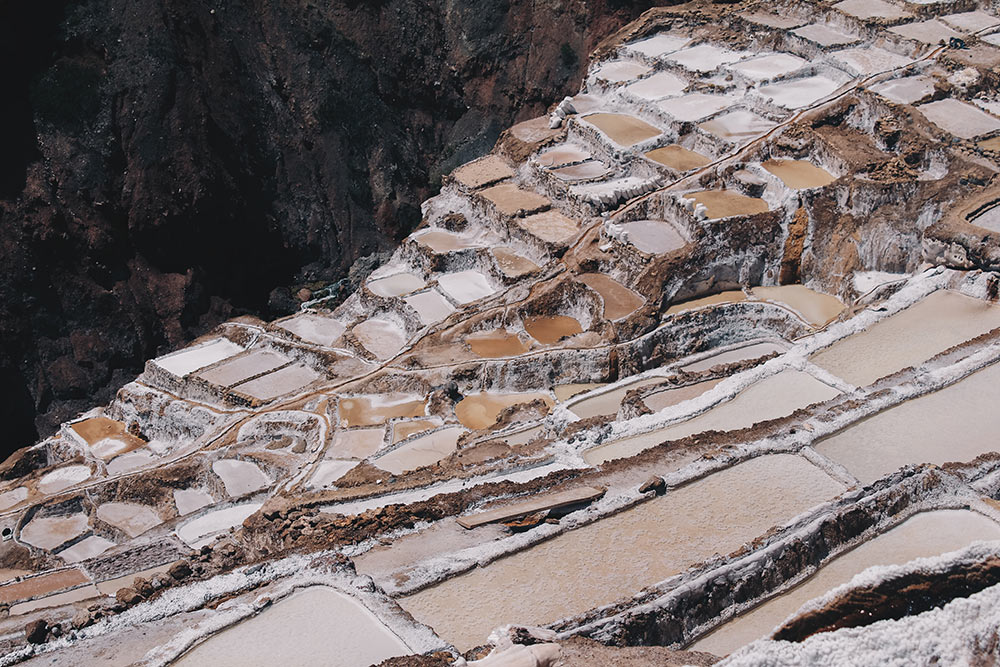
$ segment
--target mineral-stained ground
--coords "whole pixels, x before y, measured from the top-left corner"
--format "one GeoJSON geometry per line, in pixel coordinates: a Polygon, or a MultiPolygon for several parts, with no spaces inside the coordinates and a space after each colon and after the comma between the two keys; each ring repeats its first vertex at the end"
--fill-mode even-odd
{"type": "MultiPolygon", "coordinates": [[[[985,2],[848,1],[696,3],[651,9],[594,47],[579,92],[504,130],[490,152],[445,172],[439,193],[422,202],[415,226],[349,296],[319,291],[289,317],[228,319],[188,345],[154,358],[106,404],[65,421],[54,435],[18,451],[0,467],[0,664],[204,665],[311,664],[411,666],[993,664],[1000,658],[1000,274],[1000,19],[985,2]]],[[[529,62],[515,59],[496,68],[499,79],[523,77],[529,62]]],[[[405,170],[398,176],[412,197],[425,192],[405,170]]],[[[198,196],[215,197],[215,183],[195,180],[198,196]]],[[[298,154],[276,146],[276,170],[298,154]]],[[[411,143],[413,126],[400,124],[391,135],[411,143]]],[[[316,228],[316,242],[333,243],[333,228],[316,228]]],[[[308,62],[288,72],[308,77],[308,62]]]]}

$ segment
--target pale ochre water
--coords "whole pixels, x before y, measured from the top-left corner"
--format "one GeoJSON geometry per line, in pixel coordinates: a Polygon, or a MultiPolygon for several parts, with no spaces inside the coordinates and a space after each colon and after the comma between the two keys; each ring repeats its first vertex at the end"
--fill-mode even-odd
{"type": "Polygon", "coordinates": [[[765,287],[757,287],[752,289],[753,296],[759,299],[776,302],[787,306],[798,313],[810,324],[817,327],[823,326],[838,316],[844,309],[844,304],[836,297],[811,290],[799,284],[765,287]]]}
{"type": "Polygon", "coordinates": [[[585,120],[600,129],[614,142],[622,146],[627,147],[661,134],[659,129],[639,119],[629,115],[609,113],[595,113],[584,117],[585,120]]]}
{"type": "Polygon", "coordinates": [[[570,411],[582,418],[587,418],[599,415],[612,415],[617,413],[624,398],[628,391],[664,381],[662,377],[654,377],[634,381],[615,389],[583,400],[569,407],[570,411]]]}
{"type": "Polygon", "coordinates": [[[562,535],[399,600],[402,607],[462,650],[484,643],[491,629],[506,623],[544,624],[623,598],[678,573],[716,553],[727,554],[776,525],[841,492],[843,487],[800,457],[788,455],[760,457],[675,490],[629,510],[562,535]]]}
{"type": "Polygon", "coordinates": [[[541,400],[550,407],[554,404],[548,394],[535,393],[498,394],[494,393],[482,392],[464,397],[455,407],[455,413],[460,423],[471,429],[483,429],[493,425],[501,411],[508,407],[521,403],[527,403],[537,400],[541,400]]]}
{"type": "Polygon", "coordinates": [[[984,516],[968,510],[941,510],[918,514],[887,532],[874,538],[825,565],[802,584],[788,592],[769,600],[747,613],[730,621],[693,644],[689,649],[724,656],[752,641],[767,636],[805,603],[848,581],[857,574],[872,566],[902,564],[917,558],[929,557],[960,549],[977,540],[1000,540],[1000,526],[984,516]]]}
{"type": "Polygon", "coordinates": [[[761,166],[782,180],[788,188],[801,189],[819,187],[827,185],[835,180],[834,176],[822,168],[807,161],[795,160],[783,160],[773,159],[764,162],[761,166]]]}
{"type": "Polygon", "coordinates": [[[646,157],[678,171],[683,172],[710,164],[711,159],[699,153],[689,150],[677,145],[671,145],[655,149],[646,153],[646,157]]]}
{"type": "Polygon", "coordinates": [[[637,293],[604,274],[598,273],[587,273],[579,276],[579,280],[595,291],[602,297],[604,317],[610,320],[616,320],[629,315],[643,305],[644,299],[637,293]]]}

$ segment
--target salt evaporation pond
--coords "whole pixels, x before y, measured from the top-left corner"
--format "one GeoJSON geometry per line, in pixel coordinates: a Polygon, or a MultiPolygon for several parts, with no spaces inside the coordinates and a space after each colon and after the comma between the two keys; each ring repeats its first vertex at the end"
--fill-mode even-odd
{"type": "Polygon", "coordinates": [[[740,109],[722,115],[697,125],[699,128],[728,142],[741,143],[751,140],[765,133],[774,127],[776,124],[749,111],[740,109]]]}
{"type": "Polygon", "coordinates": [[[651,411],[656,412],[697,397],[717,385],[722,379],[714,379],[680,387],[669,388],[646,396],[642,401],[651,411]]]}
{"type": "Polygon", "coordinates": [[[711,164],[711,159],[701,154],[677,145],[668,145],[645,153],[646,157],[665,166],[680,172],[684,172],[711,164]]]}
{"type": "Polygon", "coordinates": [[[442,425],[438,421],[426,420],[411,420],[409,421],[401,421],[395,422],[392,426],[392,431],[391,442],[394,444],[408,438],[413,435],[427,431],[442,425]]]}
{"type": "Polygon", "coordinates": [[[806,322],[815,327],[822,327],[837,317],[844,310],[845,306],[837,297],[811,290],[800,284],[765,287],[756,287],[751,290],[752,295],[756,298],[786,305],[800,315],[806,322]]]}
{"type": "Polygon", "coordinates": [[[212,504],[215,502],[212,496],[208,493],[200,489],[175,489],[173,492],[174,501],[179,515],[185,515],[212,504]]]}
{"type": "Polygon", "coordinates": [[[584,120],[593,125],[603,132],[614,142],[623,147],[628,147],[661,134],[659,129],[639,119],[629,115],[610,113],[596,113],[585,116],[584,120]]]}
{"type": "Polygon", "coordinates": [[[263,503],[247,503],[213,511],[194,519],[179,527],[176,532],[179,538],[191,547],[197,549],[213,540],[216,534],[229,530],[239,525],[261,507],[263,503]]]}
{"type": "Polygon", "coordinates": [[[1000,27],[1000,19],[985,12],[979,10],[948,15],[941,17],[941,20],[953,27],[964,32],[977,32],[991,28],[1000,27]]]}
{"type": "Polygon", "coordinates": [[[331,487],[348,472],[358,465],[358,461],[325,460],[319,462],[316,466],[314,472],[310,478],[309,485],[313,489],[327,488],[331,487]]]}
{"type": "Polygon", "coordinates": [[[242,393],[264,401],[268,401],[280,396],[299,390],[319,379],[321,375],[303,363],[296,363],[268,374],[242,383],[236,386],[237,390],[242,393]]]}
{"type": "Polygon", "coordinates": [[[304,341],[324,346],[329,346],[344,333],[345,327],[342,323],[332,318],[313,313],[300,313],[282,321],[275,323],[280,327],[294,334],[304,341]]]}
{"type": "Polygon", "coordinates": [[[643,440],[632,438],[608,443],[586,451],[583,456],[588,463],[595,465],[614,459],[630,457],[647,448],[666,441],[676,440],[707,431],[728,431],[746,428],[765,421],[786,417],[798,409],[833,398],[841,393],[800,370],[786,369],[775,375],[755,383],[741,392],[734,398],[690,419],[673,424],[650,434],[643,440]]]}
{"type": "Polygon", "coordinates": [[[947,290],[938,290],[917,303],[859,333],[853,335],[814,355],[810,361],[857,386],[865,386],[880,378],[910,366],[916,365],[945,350],[1000,326],[1000,307],[980,300],[947,290]]]}
{"type": "Polygon", "coordinates": [[[385,394],[339,398],[339,418],[342,426],[370,426],[381,425],[391,419],[419,417],[425,414],[426,399],[414,394],[394,393],[385,394]]]}
{"type": "Polygon", "coordinates": [[[71,604],[85,600],[96,598],[102,596],[96,586],[90,584],[64,592],[37,599],[27,601],[11,606],[9,612],[10,616],[16,616],[26,614],[39,609],[71,604]]]}
{"type": "Polygon", "coordinates": [[[173,664],[179,667],[247,667],[249,655],[251,663],[263,665],[367,667],[392,657],[412,654],[412,650],[407,646],[358,601],[331,588],[323,586],[312,586],[296,592],[265,609],[257,615],[210,637],[190,650],[173,664]]]}
{"type": "Polygon", "coordinates": [[[692,122],[697,121],[719,112],[733,105],[739,99],[734,96],[697,93],[692,93],[684,96],[671,98],[661,101],[657,105],[662,111],[678,121],[685,122],[692,122]]]}
{"type": "MultiPolygon", "coordinates": [[[[351,458],[364,459],[374,454],[382,447],[384,439],[384,428],[371,428],[369,429],[362,429],[342,430],[335,433],[330,446],[325,454],[325,458],[351,458]]],[[[423,409],[421,404],[421,414],[423,409]]]]}
{"type": "Polygon", "coordinates": [[[531,337],[543,344],[555,344],[565,337],[571,336],[582,332],[583,330],[578,320],[569,316],[558,315],[554,316],[536,316],[524,318],[524,328],[531,337]]]}
{"type": "Polygon", "coordinates": [[[371,292],[377,295],[389,298],[399,296],[410,293],[423,288],[425,284],[423,279],[411,273],[403,272],[386,277],[368,281],[366,285],[371,292]]]}
{"type": "Polygon", "coordinates": [[[750,79],[757,81],[766,80],[788,74],[804,66],[807,61],[791,54],[785,53],[778,53],[749,59],[727,67],[732,71],[737,72],[750,79]]]}
{"type": "Polygon", "coordinates": [[[762,199],[750,197],[728,190],[707,190],[698,192],[686,193],[684,197],[696,200],[696,204],[703,204],[706,208],[706,214],[709,219],[716,219],[733,216],[763,213],[769,210],[767,203],[762,199]]]}
{"type": "Polygon", "coordinates": [[[843,0],[832,6],[836,9],[861,19],[886,19],[893,20],[902,19],[911,16],[911,14],[884,0],[843,0]]]}
{"type": "Polygon", "coordinates": [[[472,248],[479,247],[478,243],[464,238],[449,231],[437,229],[430,229],[412,235],[412,238],[435,253],[440,254],[472,248]]]}
{"type": "Polygon", "coordinates": [[[516,334],[503,329],[489,331],[475,332],[467,336],[465,340],[471,351],[478,356],[485,358],[498,358],[516,356],[527,352],[528,348],[525,344],[516,334]]]}
{"type": "Polygon", "coordinates": [[[931,19],[926,21],[909,23],[889,28],[889,32],[929,45],[936,45],[943,40],[947,41],[951,39],[961,39],[965,36],[936,19],[931,19]]]}
{"type": "Polygon", "coordinates": [[[455,407],[455,414],[461,424],[473,430],[484,429],[494,424],[500,413],[505,409],[516,404],[529,403],[535,400],[542,400],[550,409],[554,403],[548,394],[535,393],[498,394],[494,393],[482,392],[465,396],[455,407]]]}
{"type": "Polygon", "coordinates": [[[11,508],[24,501],[28,495],[28,488],[21,486],[0,494],[0,511],[1,511],[11,508]]]}
{"type": "Polygon", "coordinates": [[[960,138],[969,139],[1000,130],[1000,120],[974,106],[952,98],[946,98],[918,106],[917,109],[930,121],[942,129],[960,138]]]}
{"type": "Polygon", "coordinates": [[[631,314],[643,305],[644,299],[637,293],[604,274],[598,273],[588,273],[579,275],[579,280],[595,291],[601,296],[603,304],[603,316],[610,320],[618,320],[631,314]]]}
{"type": "Polygon", "coordinates": [[[689,70],[702,73],[710,72],[716,69],[721,65],[735,62],[743,58],[745,54],[735,52],[708,44],[702,44],[697,46],[683,49],[667,56],[666,60],[673,62],[689,70]]]}
{"type": "Polygon", "coordinates": [[[976,540],[1000,540],[1000,526],[984,516],[968,510],[939,510],[917,514],[901,524],[827,563],[803,583],[732,620],[690,646],[689,650],[702,651],[724,656],[753,641],[767,636],[809,600],[822,596],[828,591],[849,581],[855,576],[870,567],[882,565],[899,565],[915,559],[935,556],[964,548],[976,540]]]}
{"type": "Polygon", "coordinates": [[[671,315],[682,312],[699,308],[741,302],[747,299],[746,294],[741,290],[730,290],[721,292],[708,296],[684,301],[671,305],[667,310],[666,315],[671,315]]]}
{"type": "Polygon", "coordinates": [[[669,72],[660,72],[641,80],[630,84],[625,88],[628,92],[638,97],[648,100],[652,100],[681,94],[688,85],[687,81],[669,72]]]}
{"type": "Polygon", "coordinates": [[[789,109],[797,109],[811,105],[829,96],[841,87],[841,83],[825,76],[816,76],[795,79],[760,87],[758,91],[760,95],[770,100],[776,105],[789,109]]]}
{"type": "Polygon", "coordinates": [[[455,451],[459,437],[466,431],[462,427],[450,427],[435,431],[427,435],[413,439],[372,461],[373,465],[394,475],[399,475],[405,472],[436,463],[455,451]]]}
{"type": "Polygon", "coordinates": [[[639,220],[625,223],[621,225],[626,235],[627,242],[642,252],[650,254],[661,254],[677,250],[685,246],[687,242],[674,226],[665,221],[655,220],[639,220]]]}
{"type": "Polygon", "coordinates": [[[405,333],[399,326],[388,320],[377,318],[372,318],[353,326],[352,332],[360,344],[377,358],[386,359],[396,355],[406,343],[405,333]]]}
{"type": "Polygon", "coordinates": [[[636,79],[651,71],[651,68],[638,62],[630,60],[622,61],[608,61],[603,63],[594,70],[593,77],[607,81],[611,83],[620,83],[636,79]]]}
{"type": "Polygon", "coordinates": [[[824,47],[829,46],[847,45],[859,41],[860,38],[856,35],[841,31],[826,24],[817,24],[805,25],[790,32],[796,35],[824,47]]]}
{"type": "Polygon", "coordinates": [[[117,545],[115,543],[102,537],[95,535],[91,535],[75,543],[71,546],[57,553],[57,555],[68,563],[74,564],[80,562],[93,558],[102,554],[117,545]]]}
{"type": "Polygon", "coordinates": [[[966,462],[985,452],[999,451],[1000,413],[996,408],[996,388],[1000,382],[1000,365],[994,364],[955,384],[935,392],[906,402],[868,418],[814,445],[816,450],[843,465],[863,483],[869,483],[909,463],[924,463],[941,464],[954,461],[966,462]]]}
{"type": "Polygon", "coordinates": [[[532,190],[523,189],[512,183],[504,183],[483,190],[479,194],[492,203],[501,214],[507,216],[513,216],[522,211],[529,213],[540,211],[548,208],[551,204],[550,200],[532,190]]]}
{"type": "Polygon", "coordinates": [[[71,487],[84,481],[90,478],[92,474],[90,467],[86,465],[80,464],[78,465],[70,465],[57,468],[46,474],[41,477],[37,484],[38,491],[44,494],[53,494],[71,487]]]}
{"type": "Polygon", "coordinates": [[[982,212],[969,222],[986,230],[1000,233],[1000,205],[996,205],[982,212]]]}
{"type": "Polygon", "coordinates": [[[87,514],[77,513],[68,515],[44,517],[35,517],[20,530],[19,540],[41,549],[51,550],[81,535],[89,529],[87,514]]]}
{"type": "Polygon", "coordinates": [[[574,144],[564,143],[556,146],[536,156],[535,161],[542,166],[547,167],[557,167],[590,159],[592,155],[589,151],[582,147],[574,144]]]}
{"type": "Polygon", "coordinates": [[[398,600],[402,607],[462,650],[484,643],[492,628],[508,623],[542,625],[627,597],[717,553],[729,553],[778,524],[840,493],[844,487],[800,457],[789,455],[763,456],[674,490],[631,509],[561,535],[398,600]]]}
{"type": "Polygon", "coordinates": [[[135,503],[119,502],[111,502],[100,505],[97,509],[97,518],[122,530],[130,537],[134,538],[162,523],[162,519],[157,515],[151,507],[135,503]]]}
{"type": "Polygon", "coordinates": [[[899,104],[912,104],[921,100],[934,92],[934,79],[926,75],[916,75],[889,80],[869,87],[871,91],[899,104]]]}
{"type": "Polygon", "coordinates": [[[877,47],[859,47],[841,50],[833,53],[829,56],[839,67],[853,76],[861,76],[866,77],[876,73],[898,69],[913,63],[912,59],[891,52],[877,47]]]}
{"type": "Polygon", "coordinates": [[[85,583],[91,583],[89,577],[77,568],[67,568],[36,576],[30,576],[19,582],[8,583],[0,587],[0,603],[6,604],[33,597],[43,596],[49,593],[85,583]]]}
{"type": "Polygon", "coordinates": [[[461,304],[467,304],[493,294],[496,290],[489,282],[483,273],[473,270],[467,270],[458,272],[443,274],[438,277],[438,283],[440,288],[457,302],[461,304]]]}
{"type": "Polygon", "coordinates": [[[456,310],[438,291],[432,289],[411,295],[404,298],[404,302],[415,310],[423,325],[430,325],[442,321],[456,310]]]}
{"type": "Polygon", "coordinates": [[[602,178],[610,173],[608,166],[602,162],[594,160],[589,161],[552,170],[551,173],[561,180],[568,182],[583,180],[588,180],[602,178]]]}
{"type": "Polygon", "coordinates": [[[580,418],[588,418],[600,415],[613,415],[617,413],[625,396],[629,391],[643,387],[663,382],[663,377],[652,377],[632,381],[614,389],[597,394],[570,405],[569,410],[580,418]]]}
{"type": "Polygon", "coordinates": [[[538,264],[506,247],[493,247],[491,251],[496,260],[497,266],[506,276],[513,278],[518,278],[538,270],[540,268],[538,264]]]}
{"type": "Polygon", "coordinates": [[[642,40],[627,45],[627,49],[644,55],[651,58],[655,58],[682,48],[690,42],[691,38],[683,35],[675,34],[671,34],[663,32],[642,40]]]}
{"type": "Polygon", "coordinates": [[[759,342],[738,347],[714,354],[698,361],[681,366],[683,371],[691,373],[705,371],[717,365],[727,364],[755,359],[774,353],[782,354],[787,349],[778,343],[770,342],[759,342]]]}
{"type": "Polygon", "coordinates": [[[836,180],[834,176],[824,169],[815,165],[808,161],[781,159],[771,159],[762,163],[762,167],[780,179],[788,187],[794,189],[805,189],[825,186],[836,180]]]}
{"type": "Polygon", "coordinates": [[[572,219],[556,211],[551,210],[521,218],[515,218],[516,224],[531,234],[544,241],[551,243],[565,243],[574,237],[579,230],[577,223],[572,219]]]}
{"type": "Polygon", "coordinates": [[[552,390],[558,402],[564,402],[577,395],[595,389],[605,386],[608,383],[569,383],[555,386],[552,390]]]}
{"type": "Polygon", "coordinates": [[[213,472],[221,478],[224,484],[227,494],[233,497],[239,497],[266,487],[270,485],[271,481],[256,464],[247,461],[228,459],[216,460],[212,465],[213,472]]]}
{"type": "Polygon", "coordinates": [[[256,349],[198,374],[198,377],[218,386],[227,387],[237,384],[254,376],[274,370],[288,363],[290,359],[276,352],[266,349],[256,349]]]}
{"type": "Polygon", "coordinates": [[[155,360],[156,365],[179,377],[183,377],[194,371],[235,355],[243,351],[242,347],[224,338],[218,338],[206,343],[197,345],[175,353],[170,354],[155,360]]]}

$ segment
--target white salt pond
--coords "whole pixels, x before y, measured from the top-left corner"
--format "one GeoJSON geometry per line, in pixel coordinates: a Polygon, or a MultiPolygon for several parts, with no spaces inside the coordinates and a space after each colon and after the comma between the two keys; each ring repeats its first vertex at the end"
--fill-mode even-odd
{"type": "Polygon", "coordinates": [[[659,33],[651,37],[629,44],[626,48],[651,58],[656,58],[682,48],[692,40],[688,37],[681,34],[659,33]]]}
{"type": "Polygon", "coordinates": [[[594,179],[604,177],[610,173],[608,166],[602,162],[596,160],[592,160],[582,163],[563,167],[551,170],[551,173],[561,180],[569,182],[573,181],[594,179]]]}
{"type": "Polygon", "coordinates": [[[257,665],[367,667],[392,657],[412,654],[411,650],[367,609],[356,600],[329,587],[313,586],[298,591],[263,610],[258,615],[220,632],[194,647],[173,664],[179,667],[247,667],[249,661],[257,665]]]}
{"type": "Polygon", "coordinates": [[[746,428],[765,421],[786,417],[801,408],[833,398],[841,392],[800,371],[787,369],[775,375],[755,383],[740,393],[734,398],[688,420],[679,422],[650,434],[646,440],[631,439],[611,442],[588,450],[584,455],[585,460],[593,466],[610,460],[632,456],[649,447],[667,441],[679,439],[710,430],[722,432],[746,428]]]}
{"type": "Polygon", "coordinates": [[[238,526],[261,507],[263,503],[247,503],[209,512],[182,525],[176,531],[179,538],[192,548],[197,549],[213,540],[216,534],[238,526]]]}
{"type": "Polygon", "coordinates": [[[789,109],[797,109],[811,105],[829,96],[841,87],[841,83],[822,75],[814,76],[784,81],[759,88],[758,93],[777,105],[789,109]]]}
{"type": "Polygon", "coordinates": [[[617,61],[608,61],[601,64],[594,70],[592,76],[595,78],[607,81],[611,83],[620,83],[636,79],[651,71],[651,68],[636,61],[628,60],[621,60],[617,61]]]}
{"type": "Polygon", "coordinates": [[[699,93],[693,93],[679,97],[668,98],[656,104],[664,112],[678,121],[685,122],[694,122],[715,114],[731,106],[737,101],[736,97],[728,95],[718,95],[699,93]]]}
{"type": "Polygon", "coordinates": [[[296,363],[273,372],[237,385],[236,389],[240,392],[265,401],[299,390],[319,379],[321,375],[303,363],[296,363]]]}
{"type": "Polygon", "coordinates": [[[996,408],[996,388],[1000,382],[1000,365],[994,364],[944,389],[906,402],[868,418],[814,445],[817,451],[843,465],[863,483],[869,483],[910,463],[942,464],[950,461],[966,462],[985,452],[1000,451],[1000,442],[996,435],[1000,429],[1000,412],[996,408]]]}
{"type": "Polygon", "coordinates": [[[485,275],[478,271],[471,270],[443,274],[438,277],[439,287],[449,296],[462,305],[487,297],[496,291],[490,284],[485,275]]]}
{"type": "Polygon", "coordinates": [[[653,413],[697,397],[717,385],[722,379],[714,379],[680,387],[668,388],[646,396],[642,401],[653,413]]]}
{"type": "Polygon", "coordinates": [[[355,458],[362,459],[372,455],[382,447],[384,438],[384,428],[373,428],[369,429],[339,430],[334,436],[325,456],[330,459],[349,458],[355,458]]]}
{"type": "Polygon", "coordinates": [[[589,151],[582,147],[575,144],[565,143],[556,146],[539,154],[535,157],[535,161],[540,165],[544,167],[557,167],[565,165],[584,161],[589,159],[593,156],[589,151]]]}
{"type": "Polygon", "coordinates": [[[698,361],[683,366],[682,370],[692,373],[708,370],[714,366],[756,359],[774,353],[780,354],[785,352],[786,348],[779,344],[771,342],[758,342],[718,353],[698,361]]]}
{"type": "Polygon", "coordinates": [[[116,546],[115,543],[102,537],[95,535],[91,535],[61,551],[57,555],[68,563],[77,563],[97,556],[116,546]]]}
{"type": "Polygon", "coordinates": [[[974,106],[952,98],[947,98],[918,106],[917,109],[930,121],[942,129],[958,137],[965,139],[971,139],[1000,129],[1000,120],[974,106]]]}
{"type": "Polygon", "coordinates": [[[403,272],[390,276],[368,281],[367,286],[370,291],[377,295],[389,298],[404,295],[423,288],[425,284],[424,280],[411,273],[403,272]]]}
{"type": "Polygon", "coordinates": [[[19,540],[41,549],[52,550],[81,535],[89,529],[87,514],[77,513],[68,515],[45,517],[35,517],[21,529],[19,540]]]}
{"type": "Polygon", "coordinates": [[[988,13],[976,10],[968,12],[961,13],[940,17],[940,19],[949,25],[963,32],[977,32],[991,28],[1000,27],[1000,19],[988,13]]]}
{"type": "Polygon", "coordinates": [[[151,507],[135,503],[119,502],[109,502],[99,506],[96,512],[99,519],[120,529],[133,538],[160,524],[162,520],[151,507]]]}
{"type": "Polygon", "coordinates": [[[479,243],[449,231],[440,229],[428,229],[413,234],[412,238],[435,253],[440,254],[480,247],[479,243]]]}
{"type": "Polygon", "coordinates": [[[649,254],[661,254],[673,251],[684,247],[687,243],[674,226],[665,221],[653,220],[640,220],[622,224],[621,227],[625,233],[624,239],[639,250],[649,254]]]}
{"type": "Polygon", "coordinates": [[[968,510],[940,510],[917,514],[901,524],[827,563],[803,583],[730,621],[690,646],[689,650],[702,651],[724,656],[753,641],[769,635],[785,620],[810,600],[821,596],[831,589],[847,583],[856,575],[873,566],[900,565],[915,559],[935,556],[964,548],[976,540],[1000,540],[1000,526],[984,516],[968,510]]]}
{"type": "Polygon", "coordinates": [[[974,225],[990,231],[1000,233],[1000,205],[997,205],[982,212],[969,222],[974,225]]]}
{"type": "Polygon", "coordinates": [[[698,124],[699,128],[708,133],[727,141],[741,144],[751,140],[765,133],[774,127],[776,124],[749,111],[740,109],[722,115],[705,122],[698,124]]]}
{"type": "Polygon", "coordinates": [[[0,512],[15,506],[26,499],[28,495],[28,488],[21,486],[0,494],[0,512]]]}
{"type": "Polygon", "coordinates": [[[212,504],[215,502],[211,495],[205,491],[198,489],[175,489],[173,492],[174,501],[179,515],[185,515],[212,504]]]}
{"type": "Polygon", "coordinates": [[[674,490],[628,510],[561,535],[398,600],[402,607],[462,650],[484,643],[492,628],[508,623],[541,625],[627,597],[717,553],[729,553],[776,525],[841,492],[843,487],[800,457],[788,455],[763,456],[674,490]]]}
{"type": "Polygon", "coordinates": [[[629,391],[643,387],[663,382],[663,377],[652,377],[632,381],[621,386],[586,398],[570,405],[569,410],[580,418],[588,418],[600,415],[613,415],[617,413],[625,396],[629,391]]]}
{"type": "Polygon", "coordinates": [[[315,470],[309,481],[309,486],[315,489],[319,489],[332,487],[334,483],[352,469],[358,465],[358,461],[347,461],[325,460],[320,462],[316,465],[315,470]]]}
{"type": "Polygon", "coordinates": [[[343,324],[332,318],[313,313],[299,313],[285,320],[278,322],[278,326],[294,334],[304,341],[324,346],[329,346],[342,335],[345,329],[343,324]]]}
{"type": "Polygon", "coordinates": [[[224,338],[218,338],[203,344],[196,345],[181,351],[163,356],[154,361],[160,367],[176,376],[182,377],[194,371],[242,352],[243,348],[224,338]]]}
{"type": "Polygon", "coordinates": [[[576,221],[557,211],[550,210],[521,218],[515,218],[515,223],[529,233],[544,241],[551,243],[565,243],[574,237],[579,230],[576,221]]]}
{"type": "Polygon", "coordinates": [[[810,24],[791,31],[793,34],[824,47],[833,46],[846,45],[859,41],[859,37],[832,27],[826,24],[810,24]]]}
{"type": "Polygon", "coordinates": [[[142,467],[154,461],[155,457],[148,451],[143,450],[128,453],[117,457],[107,464],[107,474],[113,476],[142,467]]]}
{"type": "Polygon", "coordinates": [[[876,324],[864,331],[844,339],[811,357],[812,362],[854,385],[865,386],[880,378],[910,366],[916,365],[945,350],[1000,326],[1000,307],[952,291],[938,290],[916,304],[876,324]]]}
{"type": "Polygon", "coordinates": [[[16,616],[26,614],[36,610],[71,604],[85,600],[100,597],[101,593],[93,583],[64,592],[15,604],[10,609],[10,616],[16,616]]]}
{"type": "Polygon", "coordinates": [[[909,12],[905,11],[899,7],[884,0],[843,0],[832,6],[847,14],[863,19],[888,19],[892,20],[901,19],[911,16],[909,12]]]}
{"type": "Polygon", "coordinates": [[[393,322],[379,318],[371,318],[354,326],[352,332],[360,344],[377,358],[386,359],[396,355],[406,343],[405,335],[402,329],[393,322]]]}
{"type": "Polygon", "coordinates": [[[57,468],[46,474],[41,477],[37,484],[38,491],[44,494],[53,494],[69,488],[90,478],[92,474],[90,467],[86,465],[81,464],[77,465],[70,465],[57,468]]]}
{"type": "Polygon", "coordinates": [[[735,52],[709,44],[702,44],[678,51],[666,57],[668,61],[673,62],[689,70],[704,73],[713,71],[721,65],[732,63],[741,60],[745,54],[735,52]]]}
{"type": "Polygon", "coordinates": [[[994,33],[981,37],[981,40],[989,44],[996,46],[1000,46],[1000,33],[994,33]]]}
{"type": "Polygon", "coordinates": [[[238,497],[261,489],[270,485],[271,481],[258,466],[251,462],[232,459],[216,460],[212,465],[212,471],[222,479],[227,493],[232,497],[238,497]]]}
{"type": "Polygon", "coordinates": [[[687,81],[669,72],[660,72],[639,81],[629,84],[625,89],[630,93],[643,99],[652,100],[681,94],[688,85],[687,81]]]}
{"type": "Polygon", "coordinates": [[[223,387],[228,387],[239,383],[249,378],[278,368],[288,363],[290,359],[276,352],[266,349],[256,349],[198,374],[199,377],[213,384],[223,387]]]}
{"type": "Polygon", "coordinates": [[[899,104],[913,104],[930,95],[934,92],[934,79],[926,75],[916,75],[889,80],[869,87],[871,91],[899,104]]]}
{"type": "Polygon", "coordinates": [[[791,54],[785,53],[778,53],[752,58],[729,66],[728,69],[755,81],[767,80],[788,74],[804,66],[807,61],[791,54]]]}
{"type": "Polygon", "coordinates": [[[435,288],[403,298],[405,303],[415,310],[422,324],[429,325],[442,321],[455,311],[455,307],[448,302],[435,288]]]}
{"type": "Polygon", "coordinates": [[[926,21],[909,23],[889,28],[889,31],[905,38],[914,40],[927,45],[936,45],[942,40],[948,41],[953,38],[961,39],[965,35],[954,30],[944,23],[936,19],[926,21]]]}
{"type": "Polygon", "coordinates": [[[427,435],[413,439],[372,461],[372,464],[394,475],[398,475],[411,470],[430,465],[439,461],[455,451],[459,437],[466,431],[462,427],[450,427],[435,431],[427,435]]]}
{"type": "Polygon", "coordinates": [[[876,73],[899,69],[914,62],[911,58],[899,55],[877,47],[857,47],[834,52],[830,56],[831,60],[840,68],[853,76],[868,76],[876,73]]]}
{"type": "Polygon", "coordinates": [[[756,287],[751,290],[752,295],[756,298],[784,305],[795,312],[805,321],[815,327],[822,327],[837,317],[844,309],[844,304],[836,297],[811,290],[799,284],[767,287],[756,287]]]}

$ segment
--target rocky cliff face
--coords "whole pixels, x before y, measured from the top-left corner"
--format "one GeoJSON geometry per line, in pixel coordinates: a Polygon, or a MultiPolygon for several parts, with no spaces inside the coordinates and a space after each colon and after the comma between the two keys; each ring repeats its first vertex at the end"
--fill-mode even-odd
{"type": "Polygon", "coordinates": [[[503,127],[544,111],[545,104],[574,88],[594,44],[647,7],[643,2],[389,0],[368,2],[253,1],[229,3],[183,0],[92,0],[80,3],[4,3],[0,8],[0,48],[10,66],[1,75],[5,101],[0,110],[0,263],[0,376],[6,397],[4,455],[42,435],[75,411],[107,400],[112,391],[140,370],[143,361],[242,311],[273,315],[296,304],[287,286],[337,280],[357,258],[393,245],[419,221],[419,203],[435,191],[441,174],[490,148],[503,127]]]}

